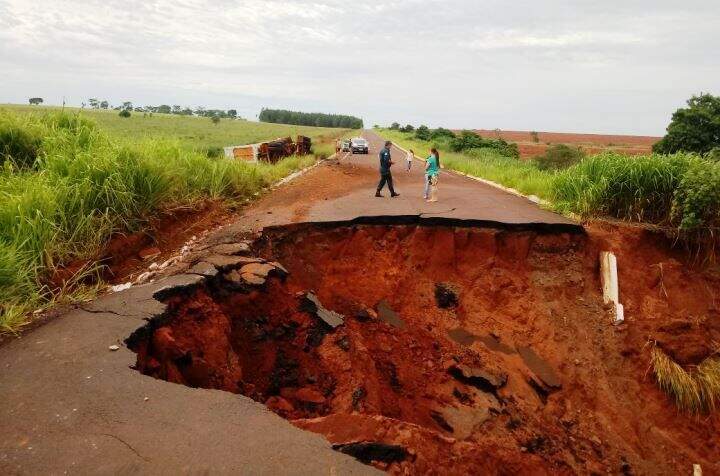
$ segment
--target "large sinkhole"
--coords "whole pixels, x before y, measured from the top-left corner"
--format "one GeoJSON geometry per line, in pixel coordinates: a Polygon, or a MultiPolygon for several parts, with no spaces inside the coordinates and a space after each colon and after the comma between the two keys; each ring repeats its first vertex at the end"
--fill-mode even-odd
{"type": "Polygon", "coordinates": [[[507,470],[563,466],[556,455],[559,443],[537,435],[542,416],[535,414],[563,385],[558,345],[567,318],[595,312],[603,314],[592,267],[583,259],[585,236],[578,234],[472,228],[368,225],[336,228],[297,227],[267,232],[252,244],[252,252],[243,246],[224,245],[227,256],[200,257],[195,269],[208,269],[204,283],[165,298],[167,310],[127,340],[137,355],[137,370],[147,375],[188,386],[223,390],[246,395],[302,428],[325,435],[338,449],[390,471],[427,471],[441,463],[451,472],[476,471],[504,464],[507,470]]]}

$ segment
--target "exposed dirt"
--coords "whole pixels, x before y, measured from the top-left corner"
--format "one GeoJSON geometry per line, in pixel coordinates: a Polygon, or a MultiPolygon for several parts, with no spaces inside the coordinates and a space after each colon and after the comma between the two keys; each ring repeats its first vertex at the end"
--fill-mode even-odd
{"type": "Polygon", "coordinates": [[[521,158],[529,158],[543,154],[549,145],[556,144],[563,144],[579,146],[588,154],[594,154],[607,150],[611,150],[630,155],[637,155],[650,153],[653,144],[661,139],[660,137],[646,136],[612,135],[545,132],[538,132],[538,142],[534,142],[530,131],[478,130],[478,133],[487,138],[496,138],[500,137],[508,141],[517,143],[521,158]]]}
{"type": "Polygon", "coordinates": [[[401,226],[364,226],[330,229],[297,227],[267,232],[255,245],[264,258],[281,262],[290,274],[260,280],[257,286],[238,286],[226,271],[186,294],[170,297],[168,312],[132,337],[130,345],[138,354],[138,371],[179,384],[239,392],[264,404],[299,427],[322,434],[339,449],[395,474],[566,474],[581,473],[688,474],[693,463],[701,463],[707,474],[720,473],[720,422],[713,415],[698,419],[679,414],[648,373],[648,339],[655,339],[671,356],[688,365],[710,355],[713,340],[720,340],[719,317],[715,296],[720,292],[720,279],[710,271],[693,270],[657,236],[636,228],[591,224],[589,236],[477,229],[401,226]],[[616,251],[627,324],[614,328],[600,293],[597,256],[600,249],[616,251]],[[339,326],[330,310],[344,316],[339,326]],[[318,300],[308,300],[311,289],[318,300]]]}
{"type": "MultiPolygon", "coordinates": [[[[231,221],[234,212],[225,202],[209,200],[192,207],[169,210],[152,219],[144,232],[124,233],[113,236],[97,260],[77,260],[57,268],[48,280],[48,285],[53,289],[57,290],[77,278],[77,274],[96,262],[102,265],[102,278],[109,283],[115,284],[125,281],[129,276],[147,269],[148,265],[154,261],[161,262],[177,251],[194,235],[199,235],[231,221]],[[141,256],[144,250],[156,248],[160,253],[149,260],[143,260],[141,256]]],[[[91,282],[95,277],[90,274],[84,282],[91,282]]]]}

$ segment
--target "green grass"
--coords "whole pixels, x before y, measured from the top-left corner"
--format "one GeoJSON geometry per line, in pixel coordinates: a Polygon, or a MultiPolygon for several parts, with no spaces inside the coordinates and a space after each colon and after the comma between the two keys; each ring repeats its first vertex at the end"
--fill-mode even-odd
{"type": "MultiPolygon", "coordinates": [[[[82,114],[93,121],[111,137],[135,141],[151,138],[155,139],[164,138],[176,141],[184,148],[191,150],[206,151],[228,146],[255,143],[280,137],[303,135],[310,137],[319,142],[336,136],[338,129],[253,122],[244,120],[223,119],[216,125],[211,122],[210,118],[164,114],[143,115],[143,113],[133,112],[130,118],[122,118],[115,110],[103,110],[83,109],[82,114]]],[[[58,112],[61,108],[50,106],[0,105],[0,115],[3,109],[12,112],[35,115],[43,115],[49,112],[58,112]]],[[[81,110],[77,108],[65,108],[65,112],[74,113],[81,110]]]]}
{"type": "MultiPolygon", "coordinates": [[[[44,285],[55,268],[78,259],[93,259],[99,255],[114,232],[139,230],[147,225],[148,220],[163,210],[208,199],[242,200],[252,198],[260,191],[294,171],[315,163],[315,156],[291,157],[274,164],[250,164],[224,158],[209,159],[203,150],[208,144],[200,142],[198,148],[189,147],[188,134],[176,139],[166,129],[159,137],[129,140],[132,129],[119,129],[122,122],[110,133],[84,113],[24,114],[22,107],[0,112],[0,331],[14,331],[26,323],[29,311],[72,296],[50,292],[44,285]]],[[[251,131],[243,131],[244,122],[233,123],[238,139],[234,143],[267,139],[253,126],[251,131]]],[[[316,146],[320,132],[328,138],[350,133],[345,130],[311,128],[316,146]]],[[[272,125],[266,130],[272,139],[281,130],[298,129],[272,125]]],[[[194,131],[196,118],[181,118],[194,131]]]]}
{"type": "Polygon", "coordinates": [[[720,164],[691,153],[679,153],[671,155],[652,154],[645,156],[629,157],[611,152],[605,152],[589,158],[559,174],[553,184],[553,199],[558,210],[576,213],[582,216],[610,216],[633,221],[650,223],[664,227],[671,233],[705,258],[712,258],[717,244],[717,234],[720,229],[720,164]]]}

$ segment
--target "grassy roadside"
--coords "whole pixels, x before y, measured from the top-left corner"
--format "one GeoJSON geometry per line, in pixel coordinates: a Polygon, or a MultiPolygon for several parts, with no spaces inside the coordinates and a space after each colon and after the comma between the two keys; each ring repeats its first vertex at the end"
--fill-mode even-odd
{"type": "Polygon", "coordinates": [[[535,195],[549,202],[555,211],[584,218],[609,217],[659,226],[702,259],[714,260],[720,234],[720,162],[693,153],[678,153],[669,155],[653,154],[638,156],[629,156],[614,152],[603,152],[583,159],[579,162],[566,168],[542,170],[531,161],[523,161],[506,157],[491,149],[474,150],[469,153],[452,153],[447,146],[447,141],[421,141],[410,133],[381,129],[380,134],[405,148],[413,149],[420,157],[428,156],[431,146],[439,149],[444,167],[489,180],[517,190],[526,195],[535,195]]]}
{"type": "MultiPolygon", "coordinates": [[[[140,112],[132,112],[129,118],[121,118],[116,110],[83,109],[82,115],[96,123],[98,127],[112,138],[136,141],[148,139],[165,139],[176,141],[183,149],[215,152],[227,146],[254,143],[275,138],[302,135],[310,137],[316,142],[333,139],[338,129],[263,123],[240,120],[223,119],[217,124],[213,124],[209,118],[155,113],[151,116],[140,112]]],[[[7,105],[0,104],[0,111],[37,116],[42,116],[48,113],[60,112],[62,108],[50,106],[7,105]]],[[[72,114],[80,112],[79,108],[66,108],[65,112],[72,114]]]]}
{"type": "MultiPolygon", "coordinates": [[[[249,164],[222,158],[209,159],[203,149],[208,144],[200,142],[197,149],[167,133],[158,137],[133,141],[122,138],[124,133],[109,133],[84,113],[23,114],[0,109],[0,332],[14,331],[26,323],[30,311],[73,296],[67,289],[50,289],[46,284],[55,269],[74,260],[97,258],[114,232],[143,230],[149,220],[163,210],[215,198],[234,201],[252,198],[260,191],[296,170],[309,166],[317,160],[315,156],[291,157],[274,164],[249,164]]],[[[350,133],[346,130],[311,128],[317,148],[322,150],[328,146],[319,142],[321,134],[334,151],[334,137],[350,133]]],[[[289,131],[285,126],[271,125],[269,137],[276,137],[279,130],[289,131]]],[[[259,140],[254,130],[242,137],[259,140]]],[[[233,126],[242,131],[243,122],[235,120],[233,126]]],[[[193,122],[202,118],[182,118],[193,122]]]]}

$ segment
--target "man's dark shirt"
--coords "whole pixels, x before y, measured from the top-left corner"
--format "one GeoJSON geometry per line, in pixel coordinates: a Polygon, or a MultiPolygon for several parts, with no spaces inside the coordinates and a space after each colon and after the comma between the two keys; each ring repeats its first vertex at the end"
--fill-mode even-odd
{"type": "Polygon", "coordinates": [[[385,175],[390,174],[391,160],[390,150],[387,148],[383,148],[379,154],[380,164],[380,174],[385,175]]]}

